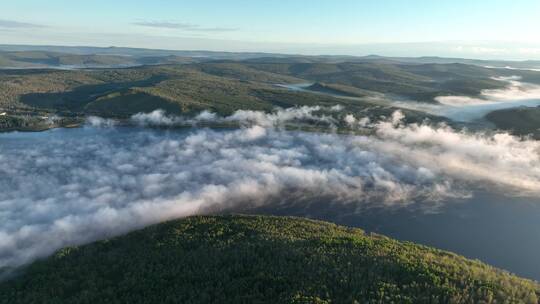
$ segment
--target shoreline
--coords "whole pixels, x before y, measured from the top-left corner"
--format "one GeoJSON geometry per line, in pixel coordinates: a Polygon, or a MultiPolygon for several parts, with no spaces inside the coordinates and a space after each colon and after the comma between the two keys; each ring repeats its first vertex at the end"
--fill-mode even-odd
{"type": "Polygon", "coordinates": [[[0,133],[21,132],[29,133],[36,132],[36,133],[43,132],[55,129],[64,129],[78,128],[82,127],[85,123],[77,123],[75,124],[61,125],[57,125],[49,126],[41,128],[34,128],[30,127],[26,128],[17,128],[0,129],[0,133]]]}

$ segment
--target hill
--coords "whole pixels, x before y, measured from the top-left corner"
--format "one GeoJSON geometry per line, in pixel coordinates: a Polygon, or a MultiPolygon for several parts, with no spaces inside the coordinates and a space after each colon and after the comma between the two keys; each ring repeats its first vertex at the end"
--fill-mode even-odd
{"type": "MultiPolygon", "coordinates": [[[[436,96],[456,95],[478,96],[484,89],[494,89],[506,87],[506,83],[491,78],[500,75],[507,75],[509,71],[490,69],[473,65],[459,64],[405,64],[386,62],[354,62],[332,63],[291,63],[286,61],[280,62],[276,61],[266,62],[260,60],[256,63],[249,62],[243,63],[254,69],[287,75],[315,82],[353,87],[357,89],[371,91],[416,101],[433,103],[436,96]]],[[[520,72],[512,71],[516,74],[526,74],[529,81],[534,82],[539,81],[527,71],[520,72]]]]}
{"type": "Polygon", "coordinates": [[[80,54],[44,51],[14,51],[10,52],[2,51],[0,47],[0,69],[77,69],[100,68],[120,68],[150,65],[179,64],[187,64],[208,61],[212,58],[204,57],[192,57],[176,55],[153,55],[150,53],[146,56],[137,56],[109,53],[87,54],[80,54]]]}
{"type": "Polygon", "coordinates": [[[495,124],[497,128],[509,131],[516,135],[523,136],[532,135],[535,139],[540,139],[540,107],[518,107],[520,108],[507,109],[494,111],[486,115],[486,119],[495,124]]]}
{"type": "Polygon", "coordinates": [[[62,53],[39,51],[22,51],[20,52],[0,52],[0,67],[5,68],[48,68],[52,67],[63,68],[90,68],[105,67],[109,68],[139,65],[139,62],[128,56],[91,54],[85,55],[62,53]]]}
{"type": "Polygon", "coordinates": [[[195,217],[158,224],[123,236],[79,247],[62,249],[50,258],[33,263],[19,276],[0,285],[0,303],[41,303],[46,298],[48,303],[538,303],[539,286],[532,282],[519,278],[476,261],[472,261],[451,253],[375,235],[367,235],[361,230],[338,226],[328,223],[296,218],[251,216],[220,216],[216,217],[195,217]]]}
{"type": "MultiPolygon", "coordinates": [[[[239,109],[270,111],[277,106],[284,108],[295,106],[333,106],[340,103],[350,112],[360,112],[375,119],[383,115],[389,116],[395,109],[387,104],[368,99],[347,99],[307,92],[300,92],[276,86],[278,84],[307,82],[306,80],[274,72],[257,69],[245,64],[220,61],[207,63],[148,66],[118,69],[80,70],[61,71],[57,70],[9,70],[0,71],[0,109],[11,109],[14,113],[18,110],[59,112],[63,116],[73,112],[82,115],[89,114],[110,117],[125,117],[140,112],[147,112],[160,108],[172,114],[192,115],[206,109],[226,116],[239,109]]],[[[326,84],[326,87],[341,91],[345,95],[366,96],[372,94],[379,97],[378,93],[338,84],[326,84]]],[[[430,115],[406,110],[408,117],[416,117],[420,120],[430,115]]]]}
{"type": "Polygon", "coordinates": [[[476,65],[482,67],[490,66],[491,67],[504,68],[508,67],[522,69],[540,68],[540,61],[535,61],[531,60],[525,61],[483,60],[459,58],[450,58],[430,56],[424,57],[388,57],[375,55],[361,56],[329,55],[322,55],[314,56],[270,53],[252,52],[227,52],[196,50],[173,50],[118,47],[66,46],[42,45],[18,45],[0,44],[0,52],[49,52],[82,55],[99,55],[128,56],[134,58],[152,57],[157,58],[161,57],[176,56],[186,58],[213,60],[218,59],[241,60],[248,60],[252,62],[268,62],[272,61],[276,62],[303,63],[337,63],[350,62],[408,64],[447,64],[460,63],[470,65],[476,65]]]}
{"type": "MultiPolygon", "coordinates": [[[[279,58],[256,62],[216,61],[192,63],[188,60],[181,64],[157,65],[116,69],[76,70],[65,71],[40,69],[34,70],[0,70],[0,107],[29,107],[43,109],[95,112],[107,116],[162,107],[169,109],[177,108],[174,112],[188,113],[205,109],[224,113],[239,109],[269,109],[274,106],[301,105],[306,104],[290,97],[313,98],[312,104],[317,104],[324,99],[329,103],[345,103],[344,99],[336,100],[328,96],[324,98],[313,94],[284,92],[284,88],[276,88],[275,84],[318,83],[311,90],[344,96],[367,97],[363,100],[348,103],[360,108],[370,104],[367,100],[380,99],[386,95],[388,100],[401,99],[433,103],[436,96],[453,95],[476,96],[486,89],[503,88],[508,83],[490,79],[503,71],[462,64],[436,64],[406,65],[374,63],[275,63],[279,58]]],[[[522,75],[532,82],[540,82],[540,72],[524,71],[522,75]]],[[[83,58],[72,56],[61,60],[72,63],[83,58]]],[[[176,57],[165,57],[161,59],[177,62],[183,59],[176,57]]],[[[34,56],[43,60],[37,52],[34,56]]],[[[146,58],[151,62],[156,58],[146,58]]]]}
{"type": "MultiPolygon", "coordinates": [[[[323,57],[326,62],[314,62],[302,57],[284,57],[261,58],[238,61],[227,59],[212,60],[172,55],[160,57],[140,57],[147,65],[122,68],[57,70],[51,69],[24,69],[0,70],[0,109],[15,117],[2,125],[22,125],[18,121],[27,120],[27,114],[33,115],[44,112],[49,112],[43,116],[82,117],[89,115],[124,118],[139,112],[149,112],[160,108],[171,114],[191,115],[207,110],[226,116],[237,110],[251,110],[270,111],[276,107],[286,108],[296,106],[332,106],[340,103],[347,112],[368,116],[373,122],[397,110],[394,101],[436,103],[436,97],[449,95],[481,97],[482,90],[504,88],[509,82],[495,80],[496,76],[518,76],[525,82],[540,83],[540,72],[487,68],[459,63],[443,64],[404,64],[371,58],[377,62],[353,62],[331,63],[333,57],[323,57]],[[306,84],[300,91],[283,84],[306,84]]],[[[39,51],[25,51],[24,60],[40,62],[49,60],[72,64],[93,64],[134,58],[111,55],[53,55],[39,51]]],[[[433,121],[447,120],[424,112],[404,109],[406,116],[418,122],[428,118],[433,121]]]]}

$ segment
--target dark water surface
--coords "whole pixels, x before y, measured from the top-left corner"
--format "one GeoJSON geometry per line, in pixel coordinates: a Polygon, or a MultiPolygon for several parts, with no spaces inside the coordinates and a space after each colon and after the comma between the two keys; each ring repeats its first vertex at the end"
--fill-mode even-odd
{"type": "Polygon", "coordinates": [[[380,233],[396,239],[415,242],[454,252],[492,265],[531,279],[540,280],[540,202],[538,198],[523,198],[494,196],[486,193],[476,192],[473,198],[464,201],[446,202],[445,206],[437,213],[426,213],[420,210],[397,209],[393,210],[383,208],[359,212],[341,205],[330,205],[326,202],[315,203],[309,206],[285,205],[266,206],[249,212],[279,215],[306,216],[312,218],[330,221],[339,224],[358,227],[370,232],[380,233]]]}

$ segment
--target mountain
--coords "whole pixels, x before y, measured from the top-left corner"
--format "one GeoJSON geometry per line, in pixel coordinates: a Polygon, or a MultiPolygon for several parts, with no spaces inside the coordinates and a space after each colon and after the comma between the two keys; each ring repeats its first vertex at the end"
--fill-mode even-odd
{"type": "Polygon", "coordinates": [[[476,261],[468,260],[458,255],[415,244],[393,240],[386,237],[328,223],[297,218],[253,216],[199,216],[159,224],[119,237],[82,246],[62,249],[53,256],[30,265],[18,276],[0,284],[0,303],[38,303],[46,299],[48,303],[328,303],[538,303],[539,285],[476,261]]]}
{"type": "MultiPolygon", "coordinates": [[[[389,57],[374,55],[361,56],[339,55],[301,55],[254,52],[228,52],[197,50],[175,50],[153,49],[121,47],[63,46],[43,45],[0,45],[0,68],[61,67],[53,62],[46,66],[36,66],[23,61],[15,65],[4,57],[6,53],[38,53],[72,55],[81,57],[88,56],[102,56],[125,57],[115,59],[113,63],[117,60],[129,62],[129,65],[161,64],[172,63],[177,60],[171,60],[171,58],[180,57],[183,63],[187,57],[196,62],[214,60],[231,60],[242,61],[247,60],[253,63],[261,62],[290,63],[343,63],[347,62],[360,63],[399,64],[451,64],[458,63],[485,67],[510,69],[540,69],[540,61],[519,61],[485,60],[458,58],[449,58],[432,56],[418,57],[389,57]]],[[[102,67],[115,67],[113,64],[106,66],[106,61],[102,67]]],[[[76,68],[85,68],[83,64],[76,68]]]]}
{"type": "Polygon", "coordinates": [[[24,51],[4,52],[0,51],[0,68],[9,69],[45,69],[49,68],[62,69],[78,69],[101,68],[121,68],[148,65],[181,64],[194,63],[210,59],[174,55],[154,56],[145,56],[137,57],[129,55],[101,54],[79,54],[43,51],[24,51]]]}
{"type": "MultiPolygon", "coordinates": [[[[142,65],[150,58],[162,58],[166,61],[172,57],[187,57],[196,59],[196,61],[228,59],[231,60],[242,60],[269,56],[272,57],[287,57],[291,55],[286,55],[267,53],[245,52],[226,52],[195,50],[171,50],[151,49],[120,47],[100,47],[78,46],[58,46],[36,45],[0,45],[0,55],[7,53],[17,53],[21,54],[30,53],[61,54],[59,55],[90,56],[105,56],[124,57],[128,61],[142,65]]],[[[0,59],[0,67],[6,67],[0,59]]],[[[48,67],[55,67],[53,65],[48,67]]]]}

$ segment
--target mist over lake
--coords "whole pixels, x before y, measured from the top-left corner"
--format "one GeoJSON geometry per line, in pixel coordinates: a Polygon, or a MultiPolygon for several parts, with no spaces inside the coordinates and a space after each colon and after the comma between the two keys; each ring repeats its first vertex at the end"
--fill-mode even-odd
{"type": "MultiPolygon", "coordinates": [[[[399,118],[374,126],[377,136],[287,131],[271,126],[276,122],[298,114],[285,112],[274,116],[246,112],[235,117],[258,122],[239,129],[220,129],[190,128],[165,130],[140,127],[87,127],[74,129],[57,129],[39,133],[0,133],[0,224],[0,267],[13,267],[50,254],[61,247],[80,244],[117,235],[161,221],[197,214],[238,212],[304,216],[355,226],[401,239],[439,247],[481,260],[530,278],[540,279],[540,272],[535,253],[540,251],[540,208],[537,154],[538,143],[518,140],[512,137],[492,137],[461,133],[445,128],[399,125],[399,118]],[[461,139],[458,147],[453,147],[454,137],[461,139]]],[[[154,114],[152,122],[171,122],[154,114]]],[[[305,111],[301,115],[312,115],[305,111]]]]}

